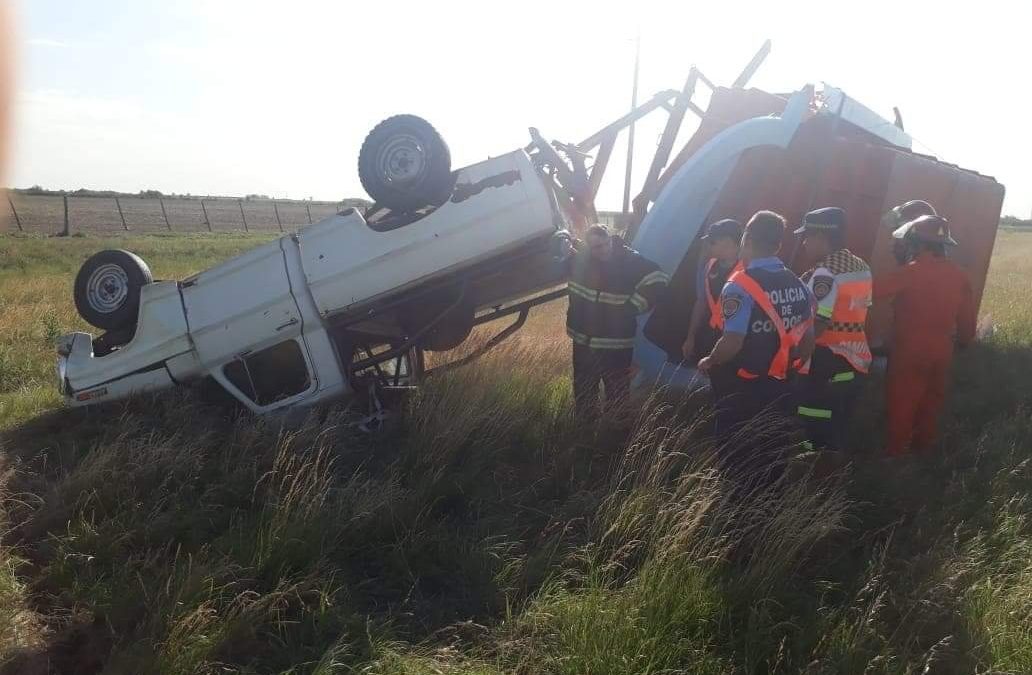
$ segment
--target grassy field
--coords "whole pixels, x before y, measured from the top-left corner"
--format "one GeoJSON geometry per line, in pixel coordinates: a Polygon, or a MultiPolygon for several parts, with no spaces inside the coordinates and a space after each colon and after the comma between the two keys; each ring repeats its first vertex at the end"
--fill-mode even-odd
{"type": "Polygon", "coordinates": [[[261,240],[257,235],[53,239],[0,237],[0,416],[4,536],[0,542],[0,662],[8,673],[614,673],[952,674],[1032,672],[1032,314],[1025,292],[1032,269],[1032,233],[1001,232],[982,309],[999,326],[995,336],[960,356],[939,454],[930,460],[879,460],[881,396],[873,384],[854,435],[856,451],[851,465],[828,475],[823,464],[794,461],[779,482],[749,491],[715,468],[705,405],[658,396],[648,401],[631,437],[587,436],[572,426],[568,358],[559,305],[542,308],[518,339],[471,367],[432,378],[376,437],[358,432],[344,403],[316,411],[300,428],[287,430],[184,392],[80,411],[59,410],[52,371],[54,337],[81,325],[71,305],[71,278],[90,252],[116,244],[143,254],[159,279],[187,275],[261,240]]]}

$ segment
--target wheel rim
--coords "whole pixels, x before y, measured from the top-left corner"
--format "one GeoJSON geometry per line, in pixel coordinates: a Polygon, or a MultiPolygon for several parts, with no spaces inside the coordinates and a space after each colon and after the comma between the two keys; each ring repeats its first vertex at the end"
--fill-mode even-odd
{"type": "Polygon", "coordinates": [[[425,148],[416,137],[409,135],[397,135],[388,140],[381,148],[377,155],[377,170],[384,180],[396,186],[401,187],[417,182],[425,172],[427,164],[425,148]]]}
{"type": "Polygon", "coordinates": [[[86,297],[89,307],[95,311],[106,314],[114,312],[124,304],[129,294],[129,281],[128,276],[124,269],[114,264],[106,264],[99,267],[90,274],[86,286],[86,297]]]}

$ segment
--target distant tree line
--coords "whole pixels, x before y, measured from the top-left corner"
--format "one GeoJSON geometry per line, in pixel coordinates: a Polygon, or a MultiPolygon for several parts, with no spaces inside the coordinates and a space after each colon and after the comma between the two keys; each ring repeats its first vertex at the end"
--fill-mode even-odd
{"type": "Polygon", "coordinates": [[[1013,216],[1002,216],[1000,223],[1002,226],[1017,227],[1032,228],[1032,219],[1023,219],[1013,216]]]}
{"type": "MultiPolygon", "coordinates": [[[[28,188],[8,188],[9,192],[31,196],[59,196],[80,197],[129,198],[133,197],[150,199],[169,198],[198,199],[202,198],[214,200],[221,199],[238,199],[237,197],[213,195],[203,195],[168,193],[153,189],[141,190],[136,193],[132,193],[109,190],[98,190],[82,188],[74,190],[57,190],[47,189],[39,185],[34,185],[28,188]]],[[[341,203],[346,207],[361,207],[371,205],[370,201],[359,198],[345,198],[332,203],[341,203]]],[[[275,199],[265,194],[251,193],[242,198],[246,201],[267,201],[275,199]]],[[[310,197],[306,199],[284,199],[274,198],[278,201],[320,201],[310,197]]],[[[328,202],[333,200],[324,200],[328,202]]]]}

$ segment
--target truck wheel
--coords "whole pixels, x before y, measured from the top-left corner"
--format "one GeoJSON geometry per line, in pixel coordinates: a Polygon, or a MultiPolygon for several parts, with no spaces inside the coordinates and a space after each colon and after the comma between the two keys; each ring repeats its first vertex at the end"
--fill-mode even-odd
{"type": "Polygon", "coordinates": [[[133,253],[123,250],[104,250],[88,258],[77,274],[74,286],[74,301],[80,316],[93,326],[105,330],[116,330],[133,326],[137,319],[141,289],[145,285],[153,281],[151,271],[145,262],[133,253]]]}
{"type": "Polygon", "coordinates": [[[382,121],[368,134],[360,150],[358,166],[360,179],[364,189],[378,204],[395,211],[407,212],[428,206],[437,206],[445,202],[450,196],[454,181],[450,166],[450,152],[442,136],[426,121],[414,115],[398,115],[382,121]]]}
{"type": "Polygon", "coordinates": [[[463,304],[448,311],[450,300],[438,297],[429,297],[407,308],[401,321],[407,332],[411,334],[416,333],[432,321],[438,320],[437,324],[419,339],[419,347],[425,350],[435,352],[448,351],[457,347],[465,341],[471,333],[474,325],[475,307],[470,304],[463,304]],[[447,315],[439,319],[446,310],[447,315]]]}
{"type": "Polygon", "coordinates": [[[473,319],[472,312],[467,313],[456,311],[427,334],[421,341],[421,345],[424,349],[435,352],[448,351],[461,345],[471,334],[473,326],[473,319]]]}

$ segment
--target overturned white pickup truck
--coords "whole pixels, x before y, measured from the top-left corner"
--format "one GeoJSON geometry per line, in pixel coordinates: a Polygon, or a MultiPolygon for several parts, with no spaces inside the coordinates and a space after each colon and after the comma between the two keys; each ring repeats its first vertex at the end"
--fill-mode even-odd
{"type": "Polygon", "coordinates": [[[145,262],[127,251],[111,250],[98,253],[85,262],[76,279],[75,302],[84,319],[108,332],[97,338],[79,331],[60,340],[58,371],[64,398],[73,407],[113,400],[210,376],[249,409],[261,413],[347,394],[372,380],[387,386],[411,386],[423,372],[423,349],[444,350],[458,346],[476,324],[513,314],[516,320],[496,338],[502,339],[521,325],[530,307],[560,296],[562,292],[544,292],[561,282],[561,269],[553,262],[564,220],[547,177],[523,149],[451,172],[447,147],[430,125],[416,117],[404,115],[387,120],[371,132],[360,154],[360,176],[378,205],[362,214],[352,208],[250,251],[182,281],[153,281],[145,262]]]}

